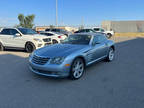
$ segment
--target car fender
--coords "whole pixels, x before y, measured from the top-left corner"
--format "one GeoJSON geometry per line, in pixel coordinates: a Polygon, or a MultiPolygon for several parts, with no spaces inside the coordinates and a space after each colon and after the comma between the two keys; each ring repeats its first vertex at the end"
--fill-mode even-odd
{"type": "Polygon", "coordinates": [[[3,45],[4,45],[4,41],[3,43],[2,39],[0,39],[0,43],[3,45]]]}
{"type": "Polygon", "coordinates": [[[109,48],[113,46],[115,50],[115,44],[112,40],[108,40],[107,44],[109,48]]]}

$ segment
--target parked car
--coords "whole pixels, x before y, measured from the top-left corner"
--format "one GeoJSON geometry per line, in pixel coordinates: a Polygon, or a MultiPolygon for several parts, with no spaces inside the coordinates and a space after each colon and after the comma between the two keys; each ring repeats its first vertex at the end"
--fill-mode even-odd
{"type": "Polygon", "coordinates": [[[69,36],[71,33],[72,35],[72,33],[63,29],[56,29],[58,28],[50,29],[51,28],[47,29],[44,31],[49,32],[53,32],[63,34],[67,36],[69,36]]]}
{"type": "Polygon", "coordinates": [[[59,34],[52,32],[41,32],[40,34],[47,36],[50,38],[53,44],[59,43],[63,40],[67,38],[67,36],[63,34],[59,34]]]}
{"type": "Polygon", "coordinates": [[[45,47],[35,51],[31,54],[29,58],[30,70],[35,73],[41,75],[53,77],[68,77],[68,76],[72,79],[79,79],[84,73],[87,66],[98,61],[105,59],[108,61],[112,61],[114,58],[115,47],[113,41],[107,39],[105,35],[100,33],[95,34],[93,33],[91,33],[86,34],[75,34],[71,35],[60,44],[56,44],[48,46],[45,47]]]}
{"type": "Polygon", "coordinates": [[[106,31],[106,30],[100,27],[94,27],[93,30],[95,30],[97,32],[105,33],[106,34],[108,38],[110,38],[114,35],[114,31],[110,30],[111,31],[106,31]]]}
{"type": "Polygon", "coordinates": [[[9,48],[12,49],[10,48],[15,49],[23,49],[27,51],[28,52],[33,52],[33,50],[43,47],[47,45],[51,44],[51,38],[49,38],[46,36],[38,34],[34,31],[32,29],[24,28],[3,28],[0,34],[0,51],[1,51],[8,48],[9,50],[9,48]]]}
{"type": "Polygon", "coordinates": [[[81,29],[75,32],[76,33],[97,33],[92,29],[81,29]]]}

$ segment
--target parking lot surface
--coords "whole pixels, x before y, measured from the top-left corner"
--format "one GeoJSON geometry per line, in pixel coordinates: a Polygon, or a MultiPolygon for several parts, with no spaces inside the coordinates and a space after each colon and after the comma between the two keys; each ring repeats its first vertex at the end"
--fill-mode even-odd
{"type": "Polygon", "coordinates": [[[92,65],[87,68],[86,72],[82,78],[78,80],[74,81],[67,79],[68,78],[63,79],[59,79],[40,76],[36,75],[30,71],[29,72],[28,65],[28,58],[29,54],[22,51],[18,51],[8,50],[0,53],[0,108],[143,108],[144,106],[144,38],[116,37],[112,39],[116,41],[116,53],[115,60],[109,63],[104,61],[92,65]]]}

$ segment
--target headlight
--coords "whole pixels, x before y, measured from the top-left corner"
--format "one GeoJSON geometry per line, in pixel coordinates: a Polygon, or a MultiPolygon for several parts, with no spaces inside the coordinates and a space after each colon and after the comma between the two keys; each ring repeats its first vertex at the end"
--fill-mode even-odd
{"type": "Polygon", "coordinates": [[[50,60],[50,63],[53,64],[62,64],[65,58],[66,57],[56,57],[58,58],[54,58],[50,60]]]}
{"type": "Polygon", "coordinates": [[[35,41],[42,42],[42,40],[37,38],[32,39],[35,41]]]}

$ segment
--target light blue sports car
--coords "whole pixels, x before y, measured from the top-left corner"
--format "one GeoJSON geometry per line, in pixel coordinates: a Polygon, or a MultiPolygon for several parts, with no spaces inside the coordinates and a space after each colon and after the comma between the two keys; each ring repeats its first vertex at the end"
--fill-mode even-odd
{"type": "Polygon", "coordinates": [[[107,39],[105,34],[99,33],[87,33],[85,34],[75,34],[71,35],[60,44],[56,44],[44,47],[34,51],[30,56],[29,59],[29,66],[31,71],[37,74],[46,76],[55,77],[69,77],[72,79],[77,79],[81,78],[85,71],[85,68],[89,65],[98,61],[105,59],[108,61],[112,61],[114,58],[115,47],[113,41],[107,39]]]}

